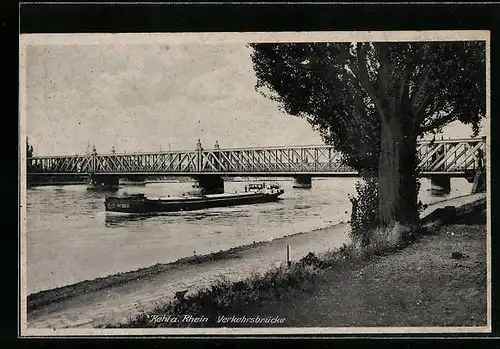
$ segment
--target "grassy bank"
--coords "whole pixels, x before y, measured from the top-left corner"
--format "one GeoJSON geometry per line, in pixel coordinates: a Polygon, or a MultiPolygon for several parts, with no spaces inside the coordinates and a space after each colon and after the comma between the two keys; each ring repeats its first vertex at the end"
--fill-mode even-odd
{"type": "MultiPolygon", "coordinates": [[[[465,231],[466,237],[468,229],[456,224],[478,225],[484,230],[486,220],[485,211],[485,199],[456,209],[450,208],[438,209],[424,221],[424,228],[402,237],[392,238],[398,232],[388,231],[388,238],[377,242],[366,248],[361,249],[352,245],[345,245],[338,249],[318,256],[310,253],[302,259],[288,266],[284,265],[238,282],[232,282],[222,279],[205,289],[200,289],[189,295],[179,292],[173,301],[157,302],[150,310],[142,311],[122,324],[107,325],[103,327],[181,327],[258,326],[258,324],[219,324],[220,316],[248,316],[261,314],[264,308],[267,315],[279,315],[287,319],[281,326],[340,326],[336,323],[328,325],[328,320],[323,324],[315,324],[314,316],[304,321],[304,312],[315,312],[330,313],[326,309],[338,309],[343,307],[336,303],[335,295],[330,296],[328,304],[320,303],[304,307],[300,306],[309,299],[313,299],[315,294],[323,288],[330,289],[329,282],[335,282],[338,286],[352,278],[365,268],[380,264],[386,257],[396,255],[410,246],[420,253],[419,243],[429,237],[435,237],[434,245],[443,248],[451,243],[441,234],[452,226],[458,236],[465,231]],[[188,314],[191,319],[201,319],[201,321],[183,321],[188,314]],[[296,311],[295,315],[290,313],[291,308],[296,311]]],[[[360,314],[366,313],[366,316],[359,316],[359,321],[351,322],[345,326],[363,326],[375,319],[380,314],[385,314],[379,325],[383,325],[385,319],[397,319],[401,314],[395,314],[392,308],[403,312],[409,308],[405,305],[394,306],[394,289],[389,283],[381,287],[374,287],[374,294],[389,295],[388,311],[382,311],[378,307],[384,307],[384,302],[377,303],[376,298],[372,299],[378,310],[370,313],[373,309],[361,308],[360,314]]],[[[405,275],[410,277],[405,281],[408,288],[408,294],[412,294],[411,289],[415,284],[419,284],[420,273],[409,272],[402,269],[403,261],[398,261],[393,265],[382,266],[378,277],[388,271],[401,278],[405,275]]],[[[344,295],[349,303],[356,302],[355,292],[347,285],[336,290],[344,295]]],[[[476,323],[482,324],[486,314],[477,309],[469,309],[472,314],[476,314],[476,323]]],[[[470,238],[479,243],[486,237],[473,231],[470,238]]],[[[435,252],[426,246],[423,251],[431,255],[422,255],[416,258],[431,258],[435,252]]],[[[447,313],[446,302],[438,303],[436,310],[447,313]]],[[[465,293],[458,282],[452,292],[465,293]]],[[[457,251],[456,259],[469,258],[457,251]]],[[[378,280],[376,274],[372,279],[368,273],[365,284],[370,280],[378,280]]],[[[485,279],[475,280],[485,287],[485,279]]],[[[484,264],[475,264],[475,268],[485,267],[485,257],[484,264]]],[[[359,297],[363,298],[363,294],[359,294],[360,285],[356,285],[359,297]]],[[[349,315],[349,308],[345,308],[344,313],[349,315]]],[[[260,326],[269,326],[265,321],[260,326]]],[[[467,289],[467,283],[462,286],[467,289]]],[[[432,267],[428,272],[433,273],[432,267]]],[[[402,294],[398,289],[397,294],[402,294]]],[[[392,282],[398,281],[392,278],[392,282]]]]}
{"type": "Polygon", "coordinates": [[[371,256],[368,260],[346,265],[335,270],[326,270],[319,275],[316,288],[311,293],[291,295],[279,300],[264,301],[246,313],[246,317],[258,314],[270,314],[286,319],[285,323],[276,326],[299,327],[430,327],[440,326],[467,327],[487,325],[487,236],[485,221],[485,209],[462,216],[458,215],[454,221],[438,226],[435,232],[421,236],[412,244],[403,249],[380,256],[371,256]]]}

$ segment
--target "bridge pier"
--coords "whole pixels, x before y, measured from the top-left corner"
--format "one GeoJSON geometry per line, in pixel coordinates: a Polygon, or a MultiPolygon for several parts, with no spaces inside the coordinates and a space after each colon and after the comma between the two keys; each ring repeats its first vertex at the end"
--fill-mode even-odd
{"type": "Polygon", "coordinates": [[[145,185],[146,183],[146,176],[144,175],[128,175],[126,176],[125,176],[120,179],[120,183],[126,185],[145,185]]]}
{"type": "Polygon", "coordinates": [[[87,190],[100,191],[115,191],[119,189],[119,176],[115,175],[99,174],[90,174],[87,185],[87,190]]]}
{"type": "Polygon", "coordinates": [[[438,174],[440,175],[435,175],[431,176],[431,191],[432,193],[441,194],[449,194],[451,191],[451,178],[449,175],[445,174],[438,174]]]}
{"type": "Polygon", "coordinates": [[[219,175],[213,175],[204,175],[196,176],[195,179],[200,189],[202,189],[204,194],[215,194],[224,193],[224,182],[223,178],[219,175]]]}
{"type": "Polygon", "coordinates": [[[465,179],[466,179],[468,183],[473,183],[476,176],[477,170],[467,169],[465,171],[465,179]]]}
{"type": "Polygon", "coordinates": [[[294,181],[293,188],[302,188],[307,189],[312,187],[312,177],[307,175],[302,175],[294,177],[294,181]]]}

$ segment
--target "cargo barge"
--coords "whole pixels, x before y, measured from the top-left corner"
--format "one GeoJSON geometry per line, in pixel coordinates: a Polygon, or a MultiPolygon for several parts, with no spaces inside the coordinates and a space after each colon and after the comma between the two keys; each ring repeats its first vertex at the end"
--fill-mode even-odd
{"type": "Polygon", "coordinates": [[[177,197],[150,197],[143,194],[134,194],[122,197],[108,196],[105,199],[105,208],[106,212],[142,214],[184,211],[189,211],[217,207],[223,207],[240,205],[257,204],[277,201],[284,192],[279,186],[274,185],[263,188],[259,188],[239,193],[207,194],[209,195],[197,194],[184,195],[177,197]]]}

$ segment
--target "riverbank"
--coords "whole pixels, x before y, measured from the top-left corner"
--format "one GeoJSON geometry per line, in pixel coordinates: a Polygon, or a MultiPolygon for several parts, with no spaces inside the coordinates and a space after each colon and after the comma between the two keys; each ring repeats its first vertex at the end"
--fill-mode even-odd
{"type": "MultiPolygon", "coordinates": [[[[286,244],[292,245],[292,259],[296,261],[302,258],[310,252],[337,248],[348,242],[349,224],[341,224],[329,228],[293,235],[267,242],[252,244],[205,256],[194,256],[169,264],[160,264],[147,268],[80,283],[57,289],[45,291],[28,297],[28,328],[38,328],[91,327],[122,322],[142,311],[148,311],[160,300],[169,302],[177,291],[188,290],[187,296],[218,281],[222,272],[230,282],[244,279],[257,271],[267,270],[285,261],[286,244]]],[[[430,205],[423,214],[427,215],[436,209],[451,205],[459,206],[485,197],[479,194],[448,200],[430,205]]]]}
{"type": "Polygon", "coordinates": [[[436,213],[424,230],[411,243],[382,250],[361,250],[347,247],[319,257],[311,254],[288,267],[284,266],[267,272],[262,276],[256,276],[234,283],[223,280],[189,297],[180,296],[177,300],[156,305],[151,311],[139,313],[119,327],[249,327],[269,326],[278,327],[359,327],[382,326],[396,327],[465,326],[487,326],[487,291],[486,200],[482,198],[462,205],[454,209],[447,205],[436,213]],[[255,318],[264,319],[258,323],[246,321],[255,318]]]}
{"type": "Polygon", "coordinates": [[[176,291],[188,289],[190,294],[217,281],[223,275],[228,279],[234,281],[242,279],[253,273],[270,268],[282,263],[286,257],[286,245],[292,245],[292,258],[297,259],[302,257],[312,250],[317,250],[321,244],[325,249],[341,246],[348,241],[349,224],[344,223],[326,228],[242,246],[206,255],[183,258],[173,263],[159,264],[149,267],[74,284],[29,295],[27,301],[29,327],[42,328],[91,327],[109,323],[121,322],[143,309],[149,309],[159,300],[172,299],[176,291]]]}
{"type": "Polygon", "coordinates": [[[319,275],[315,288],[309,292],[291,294],[283,299],[263,301],[257,306],[244,312],[247,317],[265,314],[271,314],[286,319],[275,326],[294,327],[446,327],[464,327],[487,326],[487,237],[485,204],[480,209],[458,215],[452,224],[442,226],[433,234],[420,237],[418,241],[401,250],[380,256],[373,256],[367,260],[357,260],[352,263],[328,269],[319,275]]]}
{"type": "Polygon", "coordinates": [[[278,238],[268,241],[255,242],[251,244],[235,247],[228,250],[197,256],[196,255],[183,258],[171,263],[163,264],[157,264],[150,267],[142,268],[136,270],[84,281],[78,283],[57,288],[43,291],[28,295],[27,300],[27,307],[28,313],[49,304],[63,301],[75,296],[98,291],[109,288],[115,287],[135,281],[167,272],[171,272],[175,269],[182,267],[186,268],[191,265],[198,265],[203,263],[218,262],[230,259],[240,259],[250,250],[262,252],[265,246],[271,247],[278,244],[283,241],[290,243],[297,242],[299,237],[307,234],[309,238],[317,238],[320,233],[335,231],[345,231],[348,223],[340,223],[336,225],[328,228],[295,234],[282,238],[278,238]]]}

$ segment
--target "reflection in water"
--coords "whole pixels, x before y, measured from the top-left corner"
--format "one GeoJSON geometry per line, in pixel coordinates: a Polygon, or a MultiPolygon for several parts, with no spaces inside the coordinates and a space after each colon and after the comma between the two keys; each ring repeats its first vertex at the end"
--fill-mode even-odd
{"type": "MultiPolygon", "coordinates": [[[[125,190],[128,194],[143,193],[153,196],[179,195],[189,190],[192,183],[155,183],[140,187],[125,187],[115,194],[87,191],[85,186],[74,185],[59,187],[37,187],[27,190],[27,279],[28,293],[149,266],[159,263],[168,263],[190,255],[195,251],[199,254],[206,254],[260,241],[266,241],[301,232],[306,232],[350,219],[351,206],[347,195],[353,193],[356,179],[348,178],[336,178],[325,180],[314,180],[311,190],[292,189],[293,180],[279,182],[285,190],[282,200],[272,203],[150,215],[125,215],[107,214],[104,210],[104,199],[106,195],[122,195],[125,190]]],[[[427,203],[470,193],[471,185],[466,180],[452,179],[452,193],[445,196],[431,196],[429,181],[423,180],[419,199],[427,203]]],[[[246,182],[225,182],[226,192],[243,191],[246,182]]]]}
{"type": "Polygon", "coordinates": [[[294,205],[293,208],[296,209],[308,209],[312,207],[309,205],[294,205]]]}
{"type": "Polygon", "coordinates": [[[158,215],[159,214],[125,214],[121,215],[115,214],[107,214],[106,213],[105,218],[106,227],[121,226],[127,222],[138,221],[147,220],[145,219],[151,218],[158,215]]]}

